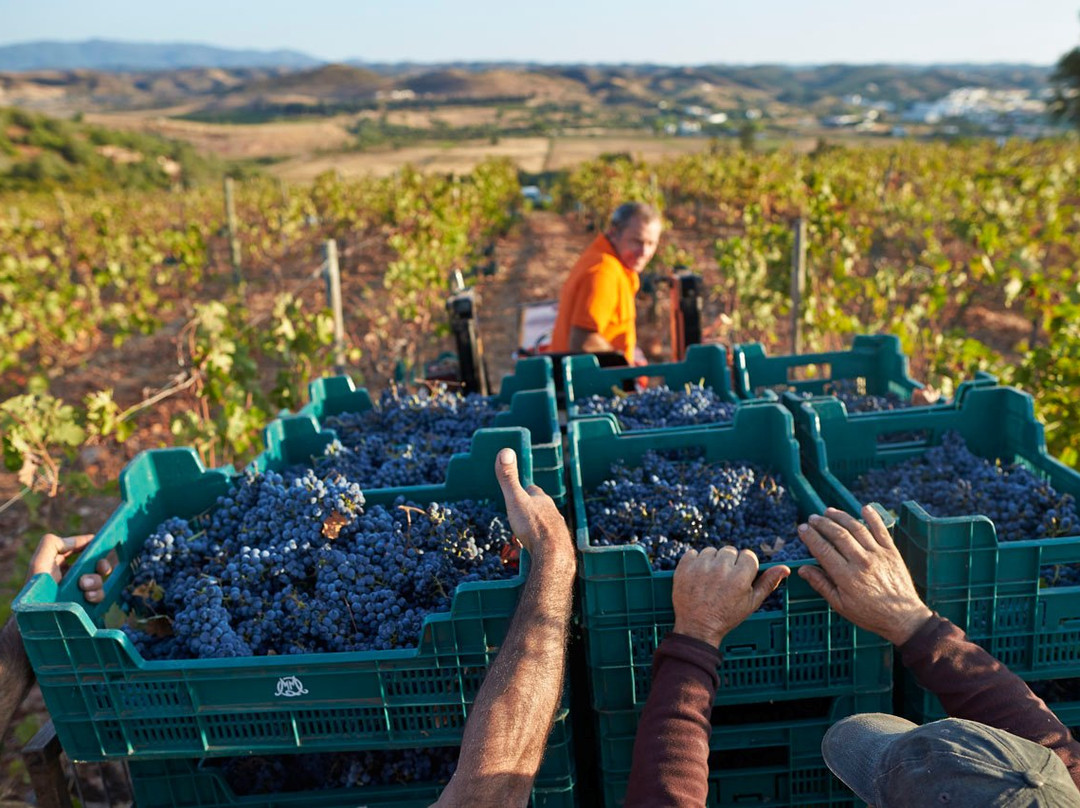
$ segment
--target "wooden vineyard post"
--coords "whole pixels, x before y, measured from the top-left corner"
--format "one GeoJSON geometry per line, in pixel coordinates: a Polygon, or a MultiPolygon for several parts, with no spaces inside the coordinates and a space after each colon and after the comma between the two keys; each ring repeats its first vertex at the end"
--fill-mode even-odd
{"type": "Polygon", "coordinates": [[[793,225],[794,235],[792,253],[791,286],[791,354],[798,354],[801,349],[801,341],[800,326],[802,302],[805,290],[806,276],[806,239],[807,235],[806,220],[800,216],[793,225]]]}
{"type": "Polygon", "coordinates": [[[340,273],[336,240],[331,239],[324,242],[324,277],[326,285],[327,302],[332,312],[334,327],[334,372],[340,376],[345,370],[344,332],[340,273]]]}
{"type": "Polygon", "coordinates": [[[234,195],[234,180],[230,177],[226,177],[224,181],[224,189],[231,265],[233,270],[234,282],[239,287],[243,282],[240,245],[237,230],[238,230],[234,195]]]}

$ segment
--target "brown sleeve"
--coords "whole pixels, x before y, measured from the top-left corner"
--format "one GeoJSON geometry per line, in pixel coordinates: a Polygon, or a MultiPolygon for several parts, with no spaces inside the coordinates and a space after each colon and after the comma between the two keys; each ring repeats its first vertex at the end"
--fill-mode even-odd
{"type": "Polygon", "coordinates": [[[902,662],[915,676],[920,685],[938,697],[949,716],[971,720],[1001,729],[1049,748],[1062,759],[1080,789],[1080,744],[1041,699],[1035,696],[1024,681],[982,648],[968,639],[963,631],[946,619],[935,614],[907,643],[900,647],[902,662]]]}
{"type": "Polygon", "coordinates": [[[721,657],[718,649],[702,641],[681,634],[671,634],[657,649],[654,656],[652,686],[637,729],[625,808],[637,806],[704,806],[708,795],[708,766],[711,711],[719,683],[717,670],[721,657]]]}

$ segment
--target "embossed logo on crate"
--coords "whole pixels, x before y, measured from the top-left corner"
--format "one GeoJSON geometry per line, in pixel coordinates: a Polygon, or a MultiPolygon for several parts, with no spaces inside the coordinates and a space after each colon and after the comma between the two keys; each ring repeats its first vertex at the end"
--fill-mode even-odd
{"type": "Polygon", "coordinates": [[[291,698],[307,694],[309,692],[303,685],[297,676],[288,676],[278,679],[275,696],[291,698]]]}

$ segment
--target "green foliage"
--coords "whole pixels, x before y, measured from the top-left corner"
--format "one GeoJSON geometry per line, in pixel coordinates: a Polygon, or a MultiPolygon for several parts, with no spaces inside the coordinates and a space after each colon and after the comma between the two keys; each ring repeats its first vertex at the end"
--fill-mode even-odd
{"type": "Polygon", "coordinates": [[[578,209],[597,230],[605,228],[614,210],[619,204],[629,201],[639,201],[651,204],[663,211],[665,199],[656,181],[655,170],[642,161],[637,161],[625,153],[603,155],[595,160],[581,164],[572,171],[563,184],[555,189],[555,196],[561,200],[562,209],[578,209]]]}
{"type": "Polygon", "coordinates": [[[89,192],[104,187],[121,187],[141,189],[168,188],[182,182],[191,185],[220,177],[226,168],[220,161],[198,155],[191,145],[141,133],[111,130],[74,121],[69,121],[16,109],[0,108],[0,152],[13,158],[11,165],[0,173],[0,189],[40,190],[62,187],[68,190],[89,192]]]}
{"type": "Polygon", "coordinates": [[[1060,58],[1051,77],[1051,83],[1054,88],[1054,96],[1049,105],[1050,114],[1058,120],[1069,122],[1080,128],[1080,48],[1074,48],[1060,58]]]}
{"type": "Polygon", "coordinates": [[[79,422],[73,407],[47,394],[25,394],[8,399],[0,405],[0,441],[5,468],[16,473],[20,484],[31,489],[45,490],[54,496],[60,484],[60,469],[56,454],[69,455],[86,440],[86,431],[79,422]]]}

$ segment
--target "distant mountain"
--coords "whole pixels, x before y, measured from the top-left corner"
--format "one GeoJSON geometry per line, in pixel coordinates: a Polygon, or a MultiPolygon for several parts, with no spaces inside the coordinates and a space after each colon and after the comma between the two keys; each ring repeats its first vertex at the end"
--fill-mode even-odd
{"type": "Polygon", "coordinates": [[[137,43],[95,39],[82,42],[56,42],[42,41],[0,46],[0,71],[60,70],[85,69],[117,71],[170,70],[185,68],[217,68],[272,67],[307,68],[321,65],[322,61],[301,52],[289,50],[238,50],[191,43],[137,43]]]}

